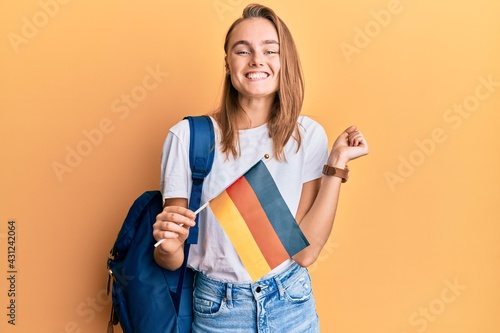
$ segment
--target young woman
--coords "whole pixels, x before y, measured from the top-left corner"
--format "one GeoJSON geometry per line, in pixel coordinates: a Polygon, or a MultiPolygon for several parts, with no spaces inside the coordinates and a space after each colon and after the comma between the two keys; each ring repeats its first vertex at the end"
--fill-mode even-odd
{"type": "MultiPolygon", "coordinates": [[[[317,259],[332,230],[341,184],[347,177],[347,162],[368,153],[368,146],[361,132],[353,125],[338,136],[329,154],[327,136],[323,128],[310,118],[300,115],[303,98],[303,83],[299,59],[292,36],[283,21],[269,8],[254,4],[245,8],[242,17],[235,21],[228,30],[224,44],[226,73],[221,106],[212,116],[216,133],[216,149],[213,167],[204,184],[202,203],[211,200],[265,155],[271,156],[265,163],[282,195],[310,245],[257,281],[253,282],[233,246],[209,207],[200,213],[200,231],[198,244],[191,247],[187,265],[196,271],[193,332],[228,332],[232,333],[271,332],[302,333],[319,332],[319,323],[307,267],[317,259]]],[[[188,157],[189,139],[189,125],[184,119],[170,129],[163,149],[161,190],[165,199],[164,211],[158,215],[153,230],[155,240],[166,239],[155,251],[155,258],[158,264],[168,269],[177,269],[183,262],[183,244],[195,219],[194,213],[187,209],[191,174],[188,157]]]]}

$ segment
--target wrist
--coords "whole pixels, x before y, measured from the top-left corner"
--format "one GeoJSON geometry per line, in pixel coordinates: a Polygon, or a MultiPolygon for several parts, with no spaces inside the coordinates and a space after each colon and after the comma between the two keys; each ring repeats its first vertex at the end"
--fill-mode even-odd
{"type": "Polygon", "coordinates": [[[342,183],[348,182],[347,181],[349,177],[349,170],[347,166],[346,167],[342,169],[343,168],[334,167],[327,164],[325,164],[322,171],[325,176],[332,176],[340,178],[342,183]]]}
{"type": "Polygon", "coordinates": [[[156,247],[155,248],[154,250],[157,255],[164,257],[168,257],[177,255],[178,252],[183,252],[183,243],[176,249],[164,249],[161,245],[156,247]]]}
{"type": "Polygon", "coordinates": [[[171,270],[175,270],[181,267],[182,263],[184,259],[184,254],[183,250],[179,252],[179,248],[175,253],[168,252],[159,246],[154,249],[154,258],[157,264],[166,269],[171,270]]]}
{"type": "Polygon", "coordinates": [[[327,164],[333,167],[339,168],[341,169],[345,169],[349,160],[348,159],[343,157],[338,151],[334,150],[332,150],[328,159],[327,164]]]}

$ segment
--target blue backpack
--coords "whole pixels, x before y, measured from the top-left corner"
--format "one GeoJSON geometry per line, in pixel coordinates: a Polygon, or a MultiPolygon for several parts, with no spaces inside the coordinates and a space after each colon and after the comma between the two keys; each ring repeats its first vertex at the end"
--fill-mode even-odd
{"type": "MultiPolygon", "coordinates": [[[[135,200],[128,213],[111,250],[107,265],[109,273],[108,284],[108,295],[112,284],[112,303],[111,316],[108,326],[108,333],[113,332],[113,326],[119,323],[125,333],[191,333],[192,313],[192,297],[194,272],[186,266],[190,244],[196,244],[198,239],[198,223],[192,227],[184,248],[184,263],[177,271],[165,270],[156,263],[153,256],[155,240],[152,235],[152,226],[156,220],[156,216],[163,210],[163,199],[160,191],[147,191],[135,200]]],[[[188,208],[195,211],[200,205],[203,181],[210,171],[213,163],[215,142],[212,120],[206,116],[186,117],[190,125],[190,145],[189,156],[193,182],[188,208]]]]}

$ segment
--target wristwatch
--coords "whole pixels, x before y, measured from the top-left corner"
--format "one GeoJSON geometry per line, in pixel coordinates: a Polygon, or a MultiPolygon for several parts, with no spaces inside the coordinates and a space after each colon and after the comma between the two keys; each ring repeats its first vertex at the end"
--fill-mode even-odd
{"type": "Polygon", "coordinates": [[[342,178],[342,183],[344,183],[348,180],[349,174],[349,170],[347,165],[345,169],[342,169],[325,164],[323,168],[323,174],[329,176],[335,176],[341,178],[342,178]]]}

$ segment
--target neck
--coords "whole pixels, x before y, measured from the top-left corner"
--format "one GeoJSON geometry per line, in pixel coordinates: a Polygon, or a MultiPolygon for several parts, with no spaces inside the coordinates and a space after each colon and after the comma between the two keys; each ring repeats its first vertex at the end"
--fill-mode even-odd
{"type": "Polygon", "coordinates": [[[238,129],[245,129],[254,128],[262,125],[267,123],[271,110],[274,100],[274,96],[269,96],[261,98],[246,98],[240,95],[239,99],[239,103],[242,110],[239,114],[238,119],[238,129]]]}

